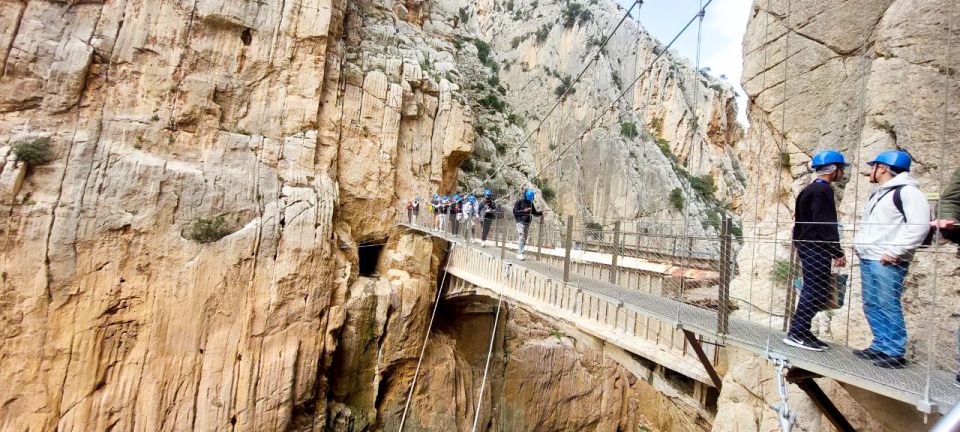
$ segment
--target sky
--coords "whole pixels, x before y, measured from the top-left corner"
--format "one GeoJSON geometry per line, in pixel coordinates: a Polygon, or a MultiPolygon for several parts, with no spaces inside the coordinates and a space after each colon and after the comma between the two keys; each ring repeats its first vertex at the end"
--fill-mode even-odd
{"type": "MultiPolygon", "coordinates": [[[[725,75],[738,92],[739,122],[746,124],[745,109],[745,96],[740,84],[742,72],[742,41],[753,0],[714,0],[707,8],[703,23],[701,48],[700,67],[709,67],[713,76],[725,75]]],[[[666,45],[696,13],[700,6],[702,0],[645,0],[638,12],[634,10],[633,15],[652,35],[666,45]]],[[[695,22],[673,46],[679,54],[690,59],[691,65],[695,62],[697,43],[697,30],[695,22]]],[[[616,0],[626,8],[630,8],[634,0],[616,0]]]]}

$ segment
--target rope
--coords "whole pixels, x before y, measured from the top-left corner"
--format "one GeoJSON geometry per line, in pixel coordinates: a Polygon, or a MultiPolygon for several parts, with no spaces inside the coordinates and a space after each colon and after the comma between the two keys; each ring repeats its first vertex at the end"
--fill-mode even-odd
{"type": "MultiPolygon", "coordinates": [[[[654,66],[669,50],[672,46],[686,30],[690,27],[712,2],[714,0],[708,0],[700,10],[687,23],[680,31],[662,50],[650,63],[619,95],[608,107],[603,110],[589,123],[588,127],[581,132],[578,137],[572,140],[564,146],[556,157],[538,170],[532,177],[536,177],[545,170],[560,160],[567,151],[575,144],[582,140],[589,132],[593,130],[606,113],[616,106],[631,89],[645,76],[651,72],[654,66]]],[[[500,201],[515,194],[521,188],[514,188],[507,194],[497,199],[500,201]]]]}
{"type": "Polygon", "coordinates": [[[487,356],[482,379],[475,414],[472,431],[476,432],[478,424],[483,397],[491,359],[501,310],[503,298],[503,288],[501,288],[498,299],[497,307],[489,344],[487,356]]]}
{"type": "Polygon", "coordinates": [[[448,256],[444,269],[444,273],[440,284],[437,289],[437,294],[420,354],[417,363],[404,408],[398,432],[402,432],[404,427],[405,422],[412,397],[418,378],[426,348],[435,318],[440,300],[444,284],[447,278],[449,265],[451,260],[450,256],[456,244],[451,242],[447,249],[448,256]]]}
{"type": "MultiPolygon", "coordinates": [[[[599,46],[595,54],[591,56],[591,60],[587,63],[577,76],[570,84],[558,100],[543,117],[534,129],[526,135],[522,141],[515,147],[518,149],[517,156],[519,159],[519,149],[523,147],[534,134],[538,133],[547,120],[555,111],[558,106],[566,101],[567,97],[573,90],[590,66],[598,60],[603,50],[612,37],[631,13],[633,9],[639,5],[642,7],[643,0],[635,0],[631,6],[616,25],[599,46]]],[[[499,166],[485,179],[481,182],[481,186],[486,184],[496,176],[507,164],[506,160],[502,160],[499,166]]],[[[471,192],[475,193],[479,190],[477,187],[471,192]]]]}

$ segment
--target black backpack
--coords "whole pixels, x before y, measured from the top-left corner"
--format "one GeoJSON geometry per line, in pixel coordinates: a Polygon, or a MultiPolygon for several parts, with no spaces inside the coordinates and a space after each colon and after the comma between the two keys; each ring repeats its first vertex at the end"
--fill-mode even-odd
{"type": "MultiPolygon", "coordinates": [[[[890,189],[893,191],[893,203],[905,222],[907,221],[904,209],[901,194],[901,189],[906,185],[897,185],[890,189]]],[[[933,244],[933,240],[937,230],[929,228],[927,234],[920,246],[929,246],[933,244]]],[[[877,202],[890,192],[889,190],[883,194],[877,202]]]]}

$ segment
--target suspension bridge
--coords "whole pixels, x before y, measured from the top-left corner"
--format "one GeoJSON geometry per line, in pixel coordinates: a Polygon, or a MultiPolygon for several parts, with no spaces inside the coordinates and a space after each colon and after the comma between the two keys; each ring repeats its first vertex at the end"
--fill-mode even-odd
{"type": "MultiPolygon", "coordinates": [[[[812,378],[823,377],[916,407],[923,414],[946,414],[960,399],[960,388],[954,386],[956,367],[937,360],[938,355],[917,356],[903,369],[882,368],[853,355],[851,341],[828,340],[832,348],[819,353],[784,345],[785,328],[762,317],[733,314],[737,301],[730,296],[730,282],[736,275],[734,250],[736,240],[729,232],[730,220],[725,220],[720,235],[713,238],[712,248],[701,240],[683,239],[690,248],[663,247],[654,259],[649,248],[635,246],[643,242],[672,244],[674,235],[658,239],[655,234],[621,233],[618,228],[604,232],[572,228],[572,217],[565,226],[552,227],[534,223],[530,232],[525,261],[516,259],[517,244],[513,223],[497,222],[485,242],[463,231],[455,234],[449,224],[443,231],[431,227],[433,214],[419,220],[399,223],[403,228],[446,240],[450,245],[444,277],[444,292],[450,296],[467,292],[507,302],[565,322],[613,346],[643,358],[704,385],[720,390],[724,382],[715,367],[725,346],[739,348],[769,359],[780,370],[782,381],[795,383],[813,399],[839,431],[855,430],[812,378]],[[689,267],[683,264],[697,257],[711,255],[703,249],[716,249],[710,269],[689,267]],[[638,237],[632,248],[623,240],[632,236],[638,237]]],[[[925,348],[956,352],[955,346],[945,344],[925,348]]]]}

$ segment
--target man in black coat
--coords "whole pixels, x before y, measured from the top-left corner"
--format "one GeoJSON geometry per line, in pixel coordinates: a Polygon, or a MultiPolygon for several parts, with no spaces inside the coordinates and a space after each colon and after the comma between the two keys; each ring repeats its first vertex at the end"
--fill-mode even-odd
{"type": "Polygon", "coordinates": [[[542,212],[538,211],[533,202],[535,195],[534,190],[527,190],[516,202],[513,209],[513,213],[515,218],[518,235],[518,250],[517,259],[521,260],[525,260],[525,244],[530,224],[532,220],[532,216],[542,216],[542,212]]]}
{"type": "Polygon", "coordinates": [[[796,200],[793,239],[802,266],[803,284],[796,310],[792,317],[787,337],[782,341],[789,345],[813,351],[822,351],[830,346],[817,338],[811,331],[811,323],[816,313],[824,309],[836,289],[836,283],[831,274],[831,264],[841,267],[846,265],[845,255],[840,245],[835,197],[832,183],[839,181],[844,176],[844,169],[847,165],[842,154],[835,151],[823,151],[814,156],[810,167],[816,171],[816,178],[800,192],[796,200]]]}
{"type": "Polygon", "coordinates": [[[481,237],[482,241],[486,241],[493,221],[498,217],[498,207],[491,191],[488,188],[484,193],[484,199],[480,206],[479,213],[482,218],[482,233],[481,237]]]}

